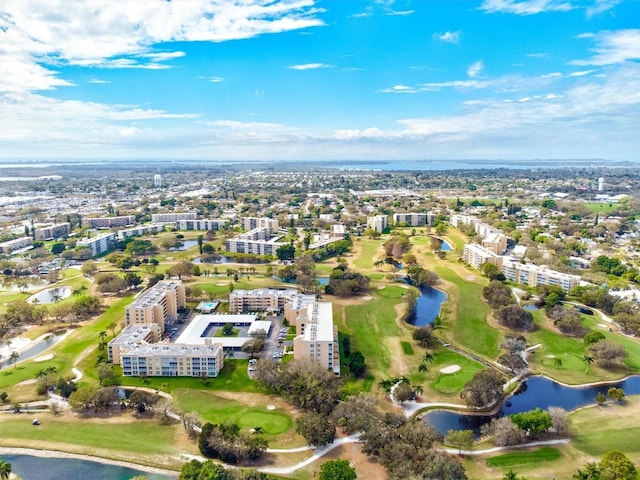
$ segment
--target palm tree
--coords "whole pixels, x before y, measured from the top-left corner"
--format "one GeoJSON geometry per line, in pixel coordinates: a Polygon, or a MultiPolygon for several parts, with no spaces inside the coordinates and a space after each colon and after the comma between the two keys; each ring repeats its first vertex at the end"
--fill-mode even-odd
{"type": "Polygon", "coordinates": [[[410,380],[405,376],[401,376],[396,380],[399,381],[401,383],[406,384],[410,384],[410,380]]]}
{"type": "Polygon", "coordinates": [[[412,387],[416,397],[418,397],[422,395],[424,391],[424,387],[421,385],[415,385],[412,387]]]}
{"type": "Polygon", "coordinates": [[[117,324],[114,322],[112,322],[107,325],[107,329],[109,329],[112,333],[112,335],[115,339],[115,329],[117,328],[117,324]]]}
{"type": "Polygon", "coordinates": [[[576,475],[575,473],[572,477],[573,480],[588,480],[591,478],[588,472],[578,469],[576,475]]]}
{"type": "Polygon", "coordinates": [[[223,357],[226,358],[233,359],[235,355],[233,350],[232,349],[228,349],[223,351],[223,357]]]}
{"type": "Polygon", "coordinates": [[[9,360],[14,364],[14,368],[17,368],[16,363],[20,356],[20,354],[16,351],[12,351],[9,357],[9,360]]]}
{"type": "Polygon", "coordinates": [[[253,428],[253,434],[257,435],[263,432],[263,427],[261,426],[257,426],[253,428]]]}
{"type": "Polygon", "coordinates": [[[71,294],[73,295],[71,296],[80,296],[86,292],[87,290],[87,286],[85,285],[81,285],[81,286],[77,288],[72,290],[71,294]]]}
{"type": "Polygon", "coordinates": [[[591,356],[587,354],[586,353],[583,357],[583,360],[585,363],[586,364],[585,373],[588,371],[589,367],[594,360],[595,359],[591,356]]]}
{"type": "Polygon", "coordinates": [[[395,383],[393,380],[387,379],[382,379],[378,384],[378,386],[384,390],[387,395],[390,394],[392,388],[395,383]]]}
{"type": "Polygon", "coordinates": [[[557,369],[558,368],[562,367],[563,363],[561,359],[557,357],[554,360],[554,365],[557,369]]]}
{"type": "Polygon", "coordinates": [[[423,355],[422,360],[424,362],[432,362],[434,359],[433,355],[431,353],[427,352],[423,355]]]}
{"type": "Polygon", "coordinates": [[[511,470],[509,470],[509,471],[505,473],[502,480],[519,480],[517,474],[511,470]]]}
{"type": "Polygon", "coordinates": [[[104,342],[107,336],[107,332],[105,331],[100,331],[99,334],[98,334],[101,341],[102,342],[104,342]]]}
{"type": "Polygon", "coordinates": [[[596,462],[590,462],[586,464],[585,468],[585,472],[586,472],[588,476],[587,478],[595,480],[599,479],[601,474],[600,468],[596,462]]]}
{"type": "Polygon", "coordinates": [[[0,480],[8,480],[12,470],[11,464],[1,459],[0,460],[0,480]]]}
{"type": "Polygon", "coordinates": [[[421,363],[418,368],[418,369],[420,373],[424,373],[428,371],[427,365],[425,363],[421,363]]]}

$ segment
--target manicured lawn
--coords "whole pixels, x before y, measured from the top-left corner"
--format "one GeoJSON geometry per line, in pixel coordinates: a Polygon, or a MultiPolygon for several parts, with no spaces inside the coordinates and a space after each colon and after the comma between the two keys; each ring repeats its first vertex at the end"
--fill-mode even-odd
{"type": "Polygon", "coordinates": [[[608,214],[614,211],[619,209],[619,205],[615,203],[583,203],[582,205],[594,213],[603,213],[608,214]]]}
{"type": "Polygon", "coordinates": [[[562,453],[557,449],[549,447],[544,447],[537,450],[525,452],[519,452],[509,453],[488,458],[486,461],[487,465],[491,467],[507,467],[511,466],[543,462],[556,460],[562,457],[562,453]]]}
{"type": "Polygon", "coordinates": [[[262,427],[264,433],[268,435],[276,435],[281,434],[289,430],[293,424],[291,417],[282,411],[265,409],[266,405],[262,407],[250,407],[236,401],[226,399],[209,392],[186,389],[176,389],[173,393],[183,412],[197,411],[201,418],[212,423],[236,423],[242,428],[250,429],[258,426],[262,427]]]}
{"type": "Polygon", "coordinates": [[[385,240],[377,239],[379,240],[370,239],[363,237],[359,237],[356,241],[360,249],[358,257],[353,263],[357,268],[364,269],[372,269],[374,262],[378,260],[377,253],[380,246],[385,240]]]}
{"type": "Polygon", "coordinates": [[[88,422],[79,421],[75,418],[65,416],[58,418],[46,414],[38,416],[42,423],[37,428],[31,426],[32,415],[3,415],[0,419],[0,429],[2,433],[0,443],[6,445],[34,445],[26,442],[36,442],[40,441],[55,444],[77,445],[91,448],[121,451],[142,454],[179,454],[174,441],[178,428],[182,428],[180,424],[161,425],[158,420],[137,420],[132,417],[128,420],[116,423],[92,421],[88,422]]]}
{"type": "Polygon", "coordinates": [[[401,341],[401,347],[405,355],[414,355],[414,350],[412,346],[409,342],[405,341],[401,341]]]}
{"type": "Polygon", "coordinates": [[[443,394],[450,395],[459,393],[467,382],[472,378],[475,373],[484,369],[484,366],[462,355],[444,348],[439,348],[434,354],[434,361],[427,366],[431,371],[427,378],[432,377],[433,379],[430,384],[431,388],[443,394]],[[439,372],[440,368],[456,364],[462,368],[458,371],[453,373],[447,374],[439,372]]]}
{"type": "Polygon", "coordinates": [[[640,395],[627,398],[622,404],[608,404],[603,407],[595,407],[583,409],[570,415],[570,429],[574,434],[572,445],[577,449],[590,455],[599,457],[612,450],[620,450],[636,463],[640,460],[640,395]]]}
{"type": "Polygon", "coordinates": [[[265,392],[256,382],[250,380],[247,374],[247,368],[248,360],[232,359],[225,359],[223,368],[218,377],[208,379],[205,385],[201,379],[189,377],[147,377],[144,381],[137,377],[122,377],[122,384],[133,386],[145,386],[162,390],[170,393],[177,389],[190,389],[208,391],[217,391],[224,390],[238,392],[238,391],[251,392],[265,392]]]}
{"type": "Polygon", "coordinates": [[[435,271],[442,279],[454,284],[454,289],[447,290],[450,300],[444,304],[445,308],[448,302],[455,304],[455,318],[449,319],[443,318],[446,322],[445,326],[453,331],[451,335],[455,343],[482,356],[493,359],[498,355],[501,333],[489,325],[486,320],[490,310],[489,306],[482,300],[482,294],[483,284],[466,281],[457,275],[452,269],[445,267],[436,267],[435,271]]]}

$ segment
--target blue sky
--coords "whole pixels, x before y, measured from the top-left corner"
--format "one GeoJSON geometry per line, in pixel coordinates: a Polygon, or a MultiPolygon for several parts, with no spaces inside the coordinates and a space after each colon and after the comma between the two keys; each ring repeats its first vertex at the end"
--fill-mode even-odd
{"type": "Polygon", "coordinates": [[[526,159],[601,158],[613,160],[640,160],[640,0],[171,0],[29,0],[4,0],[0,5],[0,159],[37,158],[131,158],[238,160],[375,159],[526,159]]]}

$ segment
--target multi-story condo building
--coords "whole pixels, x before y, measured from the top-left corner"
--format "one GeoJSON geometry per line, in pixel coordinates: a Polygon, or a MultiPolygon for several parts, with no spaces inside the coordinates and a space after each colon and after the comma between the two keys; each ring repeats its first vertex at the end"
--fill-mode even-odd
{"type": "Polygon", "coordinates": [[[539,266],[532,264],[523,264],[519,262],[515,262],[505,259],[501,267],[502,272],[508,280],[517,283],[525,284],[529,286],[550,285],[558,285],[566,292],[580,283],[580,276],[567,274],[549,269],[545,266],[539,266]]]}
{"type": "Polygon", "coordinates": [[[479,222],[478,218],[473,216],[468,215],[456,214],[452,214],[450,217],[450,222],[452,226],[457,227],[460,225],[467,225],[473,226],[479,222]]]}
{"type": "Polygon", "coordinates": [[[125,215],[127,216],[104,217],[83,218],[83,224],[92,228],[102,228],[123,227],[136,224],[135,216],[131,215],[125,215]]]}
{"type": "MultiPolygon", "coordinates": [[[[257,311],[265,311],[271,313],[277,313],[282,312],[286,305],[292,303],[294,298],[302,295],[297,290],[291,289],[283,289],[261,288],[262,289],[247,290],[237,289],[229,294],[229,308],[230,312],[238,314],[246,312],[257,311]]],[[[316,298],[312,294],[307,297],[316,298]]]]}
{"type": "Polygon", "coordinates": [[[132,237],[142,236],[148,234],[154,234],[158,233],[163,232],[165,228],[165,224],[149,224],[145,225],[141,225],[131,228],[119,230],[117,234],[119,240],[124,240],[125,238],[132,237]]]}
{"type": "Polygon", "coordinates": [[[239,220],[243,229],[248,232],[260,228],[266,228],[269,234],[273,234],[278,230],[279,226],[278,220],[266,217],[243,217],[239,220]]]}
{"type": "Polygon", "coordinates": [[[436,218],[435,214],[431,212],[424,213],[393,213],[393,220],[395,224],[406,223],[409,227],[433,226],[436,218]]]}
{"type": "Polygon", "coordinates": [[[198,215],[194,212],[185,212],[181,213],[165,213],[153,214],[151,219],[152,223],[175,223],[180,220],[195,220],[198,215]]]}
{"type": "Polygon", "coordinates": [[[482,245],[486,248],[499,255],[502,255],[505,251],[507,247],[507,237],[502,233],[494,233],[489,235],[482,240],[482,245]]]}
{"type": "Polygon", "coordinates": [[[228,252],[237,253],[246,253],[260,255],[275,255],[278,248],[280,248],[284,243],[278,241],[280,237],[276,236],[271,237],[270,230],[266,227],[259,227],[231,239],[226,240],[225,244],[225,248],[228,252]]]}
{"type": "Polygon", "coordinates": [[[500,268],[502,264],[502,257],[482,246],[477,244],[465,244],[463,251],[463,261],[474,268],[479,270],[484,263],[493,263],[500,268]]]}
{"type": "Polygon", "coordinates": [[[340,362],[338,336],[337,328],[333,324],[332,306],[331,302],[313,302],[305,304],[304,308],[299,310],[296,321],[296,336],[293,341],[294,360],[307,359],[320,365],[325,369],[330,369],[335,375],[340,375],[340,362]]]}
{"type": "Polygon", "coordinates": [[[36,228],[34,234],[35,240],[45,240],[57,238],[70,234],[72,230],[70,223],[66,222],[66,223],[57,224],[46,227],[36,228]]]}
{"type": "Polygon", "coordinates": [[[330,235],[332,238],[341,239],[345,238],[346,232],[345,225],[341,224],[333,224],[330,228],[330,235]]]}
{"type": "Polygon", "coordinates": [[[80,239],[76,244],[77,247],[89,247],[92,251],[92,257],[95,257],[101,254],[109,251],[114,248],[117,240],[117,237],[115,233],[104,233],[106,234],[99,235],[95,237],[80,239]]]}
{"type": "Polygon", "coordinates": [[[8,254],[16,250],[17,250],[29,247],[33,244],[33,239],[30,237],[21,237],[16,239],[7,241],[0,243],[0,253],[8,254]]]}
{"type": "Polygon", "coordinates": [[[219,343],[214,343],[212,339],[206,339],[204,344],[176,344],[157,343],[160,336],[160,326],[153,324],[148,325],[130,325],[125,328],[118,337],[111,341],[108,346],[109,360],[122,366],[123,376],[187,376],[198,377],[204,375],[216,378],[223,367],[223,346],[219,343]]]}
{"type": "Polygon", "coordinates": [[[186,305],[186,292],[185,287],[181,282],[167,280],[159,282],[139,296],[130,304],[125,308],[125,317],[126,325],[155,324],[160,327],[161,332],[164,332],[165,324],[166,320],[176,316],[179,309],[186,305]]]}
{"type": "Polygon", "coordinates": [[[178,220],[176,223],[176,228],[179,230],[194,230],[213,231],[218,230],[224,226],[229,221],[226,219],[222,219],[219,218],[215,219],[205,219],[183,220],[178,220]]]}
{"type": "Polygon", "coordinates": [[[372,217],[367,217],[367,227],[375,231],[382,233],[388,226],[388,215],[376,215],[372,217]]]}

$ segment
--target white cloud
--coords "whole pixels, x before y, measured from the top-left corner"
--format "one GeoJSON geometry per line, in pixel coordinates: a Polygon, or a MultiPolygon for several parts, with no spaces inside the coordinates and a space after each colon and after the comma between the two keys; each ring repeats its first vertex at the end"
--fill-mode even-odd
{"type": "Polygon", "coordinates": [[[536,58],[543,58],[548,57],[548,53],[538,52],[540,53],[533,53],[527,54],[527,57],[536,58]]]}
{"type": "Polygon", "coordinates": [[[175,41],[205,41],[218,42],[325,25],[318,16],[324,10],[314,7],[314,0],[279,0],[267,2],[259,0],[246,0],[230,2],[214,0],[191,0],[180,3],[162,0],[112,0],[108,1],[76,0],[34,0],[27,2],[18,1],[4,2],[0,8],[0,54],[4,72],[10,72],[0,76],[0,91],[23,91],[48,89],[71,85],[58,77],[55,67],[59,65],[92,66],[106,68],[134,68],[157,69],[170,68],[164,63],[183,56],[185,52],[155,52],[152,45],[175,41]]]}
{"type": "Polygon", "coordinates": [[[392,16],[404,16],[411,15],[416,12],[413,10],[403,10],[399,11],[390,11],[385,15],[392,16]]]}
{"type": "Polygon", "coordinates": [[[598,66],[622,63],[631,60],[640,60],[640,29],[623,29],[625,30],[607,31],[602,31],[589,37],[584,34],[578,38],[593,38],[597,45],[590,50],[595,53],[591,58],[584,60],[575,60],[570,63],[574,65],[594,65],[598,66]]]}
{"type": "Polygon", "coordinates": [[[609,10],[613,8],[620,3],[621,0],[595,0],[594,5],[586,8],[586,12],[587,18],[591,18],[593,16],[600,14],[609,10]]]}
{"type": "Polygon", "coordinates": [[[571,3],[563,0],[484,0],[479,9],[491,13],[508,13],[520,15],[530,15],[553,11],[568,11],[575,8],[571,3]]]}
{"type": "Polygon", "coordinates": [[[418,90],[412,87],[404,85],[396,85],[391,87],[390,87],[377,91],[380,93],[416,93],[420,90],[418,90]]]}
{"type": "Polygon", "coordinates": [[[208,78],[209,82],[214,83],[220,83],[224,81],[225,79],[222,77],[217,76],[213,76],[208,78]]]}
{"type": "Polygon", "coordinates": [[[553,72],[551,73],[542,75],[541,78],[547,79],[548,78],[555,78],[562,77],[563,74],[559,72],[553,72]]]}
{"type": "Polygon", "coordinates": [[[321,63],[310,63],[308,64],[304,64],[294,65],[287,67],[287,68],[295,70],[307,70],[318,69],[329,68],[332,66],[327,64],[321,63]]]}
{"type": "Polygon", "coordinates": [[[452,43],[456,44],[460,41],[461,32],[459,31],[451,32],[447,31],[443,33],[434,33],[433,36],[434,39],[447,43],[452,43]]]}
{"type": "Polygon", "coordinates": [[[470,68],[467,69],[467,73],[470,78],[474,78],[484,69],[484,65],[482,60],[478,60],[468,67],[470,68]]]}
{"type": "Polygon", "coordinates": [[[106,84],[110,83],[109,81],[101,79],[94,78],[89,80],[88,79],[88,83],[97,84],[106,84]]]}
{"type": "Polygon", "coordinates": [[[588,75],[596,71],[595,69],[591,69],[593,70],[589,70],[579,71],[573,72],[568,75],[571,77],[579,77],[588,75]]]}

